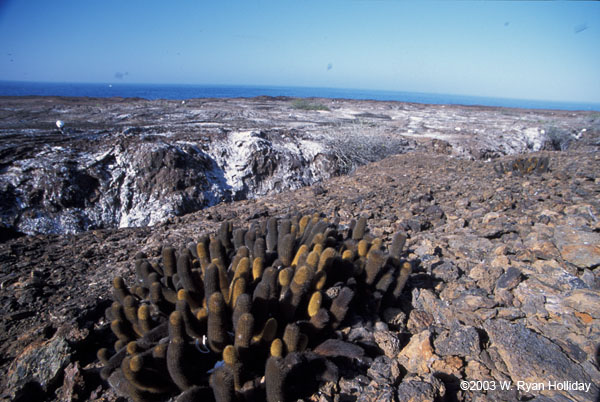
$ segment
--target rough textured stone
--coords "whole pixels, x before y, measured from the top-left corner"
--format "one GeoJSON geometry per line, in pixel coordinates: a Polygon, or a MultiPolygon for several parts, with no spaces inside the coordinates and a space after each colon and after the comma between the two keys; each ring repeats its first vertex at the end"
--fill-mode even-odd
{"type": "Polygon", "coordinates": [[[457,280],[460,274],[458,269],[455,265],[450,262],[444,262],[440,264],[433,267],[432,272],[433,276],[436,278],[446,282],[451,282],[457,280]]]}
{"type": "Polygon", "coordinates": [[[446,380],[450,381],[455,382],[462,377],[462,370],[464,366],[463,360],[459,357],[455,356],[446,356],[432,362],[431,369],[433,373],[439,375],[437,376],[443,375],[446,380]]]}
{"type": "Polygon", "coordinates": [[[400,341],[397,334],[391,331],[374,331],[374,337],[375,341],[387,357],[391,358],[395,358],[400,351],[400,341]]]}
{"type": "Polygon", "coordinates": [[[393,385],[397,385],[398,382],[402,374],[400,366],[396,359],[391,359],[386,356],[378,356],[372,363],[367,371],[368,376],[378,383],[393,385]]]}
{"type": "Polygon", "coordinates": [[[454,322],[449,332],[446,332],[437,337],[434,341],[435,350],[436,354],[443,356],[454,355],[465,357],[477,356],[480,351],[480,340],[479,335],[476,329],[470,326],[464,326],[454,322]]]}
{"type": "Polygon", "coordinates": [[[554,238],[556,245],[560,252],[563,259],[568,262],[573,264],[581,268],[588,268],[600,265],[600,234],[591,231],[564,225],[560,225],[555,228],[554,238]]]}
{"type": "MultiPolygon", "coordinates": [[[[13,397],[23,398],[28,399],[28,393],[39,387],[43,392],[47,392],[52,385],[56,382],[71,359],[71,349],[68,344],[62,336],[57,335],[53,338],[40,344],[32,344],[21,353],[13,362],[9,370],[7,382],[9,388],[13,390],[13,397]]],[[[40,396],[34,393],[30,398],[35,399],[40,396]]]]}
{"type": "Polygon", "coordinates": [[[477,281],[477,285],[481,288],[485,290],[491,294],[498,279],[503,273],[503,269],[501,267],[493,266],[485,263],[481,263],[476,265],[469,271],[468,276],[473,279],[477,281]]]}
{"type": "Polygon", "coordinates": [[[429,402],[437,400],[445,395],[446,391],[445,387],[441,381],[431,376],[424,379],[417,377],[408,377],[404,379],[397,389],[398,401],[414,402],[429,402]]]}
{"type": "Polygon", "coordinates": [[[407,326],[411,329],[411,318],[420,310],[426,314],[418,314],[422,318],[416,321],[422,322],[421,326],[414,327],[420,330],[425,328],[433,323],[443,327],[449,327],[451,323],[452,312],[447,301],[441,300],[429,289],[414,289],[412,293],[412,303],[415,309],[409,314],[409,321],[407,326]]]}
{"type": "Polygon", "coordinates": [[[416,374],[430,373],[429,365],[434,359],[434,351],[430,341],[431,335],[430,331],[425,330],[416,335],[412,336],[409,342],[401,351],[398,356],[398,360],[406,369],[410,373],[418,373],[416,374]]]}
{"type": "Polygon", "coordinates": [[[81,369],[78,362],[72,362],[64,369],[64,375],[63,384],[60,390],[60,400],[65,401],[73,401],[82,400],[85,398],[82,394],[85,387],[85,380],[81,372],[81,369]]]}
{"type": "Polygon", "coordinates": [[[398,308],[391,307],[384,310],[382,315],[385,322],[389,325],[397,329],[402,329],[406,320],[406,314],[402,310],[398,308]]]}
{"type": "Polygon", "coordinates": [[[573,290],[573,292],[562,300],[561,304],[570,307],[579,312],[585,313],[595,318],[600,318],[600,290],[583,289],[573,290]]]}
{"type": "Polygon", "coordinates": [[[477,293],[481,293],[476,291],[471,294],[466,294],[461,296],[453,301],[453,306],[459,310],[467,312],[472,312],[479,309],[484,308],[492,308],[496,306],[496,302],[487,296],[488,295],[479,294],[477,293]]]}
{"type": "Polygon", "coordinates": [[[383,383],[378,383],[373,381],[364,389],[364,393],[357,398],[357,402],[360,401],[368,402],[387,401],[395,401],[395,389],[390,385],[383,383]]]}
{"type": "Polygon", "coordinates": [[[546,261],[538,260],[531,265],[535,270],[539,274],[536,279],[550,287],[553,287],[565,292],[569,292],[575,289],[581,289],[587,287],[584,281],[578,277],[576,272],[569,272],[564,265],[555,260],[550,260],[546,261]]]}
{"type": "Polygon", "coordinates": [[[514,267],[510,267],[498,280],[496,284],[496,289],[510,290],[517,286],[520,282],[521,278],[521,274],[520,270],[514,267]]]}
{"type": "MultiPolygon", "coordinates": [[[[559,347],[546,338],[536,334],[520,324],[514,324],[504,320],[491,320],[483,324],[492,345],[498,352],[504,362],[513,381],[522,381],[530,383],[541,383],[551,381],[575,381],[592,383],[592,380],[581,367],[568,358],[559,347]]],[[[557,392],[578,401],[588,401],[598,395],[599,390],[596,384],[592,384],[590,393],[577,391],[569,392],[557,392]]],[[[557,391],[547,391],[541,391],[541,395],[550,396],[554,395],[557,391]]]]}
{"type": "Polygon", "coordinates": [[[365,388],[370,384],[371,380],[367,376],[363,375],[359,375],[351,378],[347,378],[343,377],[338,382],[340,390],[340,395],[343,397],[352,397],[357,398],[364,393],[365,388]]]}
{"type": "Polygon", "coordinates": [[[357,359],[361,358],[365,354],[362,348],[354,344],[346,342],[336,339],[329,339],[317,346],[313,351],[319,355],[331,357],[338,356],[346,357],[352,359],[357,359]]]}

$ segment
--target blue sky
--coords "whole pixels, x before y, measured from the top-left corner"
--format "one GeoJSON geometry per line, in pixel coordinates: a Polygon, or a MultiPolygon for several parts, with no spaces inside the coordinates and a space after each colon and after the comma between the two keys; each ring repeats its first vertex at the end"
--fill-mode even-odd
{"type": "Polygon", "coordinates": [[[170,83],[299,86],[390,90],[562,101],[600,102],[600,2],[508,1],[395,1],[389,0],[303,1],[179,1],[173,2],[142,0],[65,1],[61,0],[0,0],[0,80],[70,82],[170,83]]]}

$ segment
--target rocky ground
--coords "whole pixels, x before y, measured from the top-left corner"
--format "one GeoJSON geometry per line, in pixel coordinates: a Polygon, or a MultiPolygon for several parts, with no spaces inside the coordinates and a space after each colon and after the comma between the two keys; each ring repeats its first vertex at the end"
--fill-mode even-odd
{"type": "MultiPolygon", "coordinates": [[[[71,234],[38,234],[10,239],[0,244],[0,374],[3,398],[21,400],[114,400],[118,396],[100,378],[96,350],[115,342],[103,312],[112,301],[111,280],[117,274],[132,282],[134,254],[143,250],[151,259],[159,256],[164,245],[182,246],[204,233],[214,232],[224,219],[245,227],[254,221],[294,213],[319,212],[345,226],[361,215],[369,218],[370,233],[388,242],[398,230],[408,236],[406,256],[415,265],[397,309],[388,309],[369,323],[349,321],[335,336],[362,346],[367,356],[335,381],[324,383],[306,399],[326,401],[379,400],[482,400],[591,401],[599,399],[600,369],[600,152],[600,136],[595,115],[590,113],[412,105],[388,102],[328,101],[329,112],[277,107],[283,121],[299,120],[302,127],[332,127],[318,123],[328,113],[349,116],[345,124],[360,124],[382,132],[404,133],[412,152],[396,155],[353,169],[350,174],[329,178],[311,186],[215,205],[186,215],[169,217],[150,227],[106,228],[71,234]],[[540,151],[526,155],[548,160],[548,171],[523,169],[523,151],[542,149],[550,141],[540,133],[552,126],[562,130],[552,147],[563,151],[540,151]],[[588,384],[589,390],[549,390],[548,382],[588,384]],[[356,122],[358,109],[370,123],[356,122]],[[460,388],[461,379],[469,382],[466,391],[460,388]],[[501,389],[502,382],[512,382],[510,389],[501,389]]],[[[206,102],[251,104],[230,125],[238,130],[256,130],[262,115],[276,113],[266,107],[272,102],[290,104],[290,100],[257,100],[202,101],[206,102]]],[[[3,152],[4,171],[14,165],[15,152],[3,152]]],[[[122,132],[145,121],[142,113],[134,121],[113,129],[122,132]]],[[[62,101],[76,108],[93,110],[93,102],[62,101]]],[[[117,112],[126,102],[115,100],[102,106],[117,112]]],[[[91,117],[85,130],[104,130],[91,117]]],[[[50,114],[37,129],[43,130],[57,118],[50,114]]],[[[56,107],[52,99],[39,112],[56,107]]]]}
{"type": "Polygon", "coordinates": [[[7,239],[23,234],[71,234],[94,229],[153,225],[173,216],[181,216],[221,202],[259,197],[314,184],[331,177],[350,172],[358,166],[395,154],[417,151],[427,152],[432,147],[462,158],[487,159],[509,154],[563,148],[600,122],[598,113],[589,113],[450,106],[428,106],[395,102],[315,99],[297,100],[291,98],[199,99],[180,101],[123,99],[4,97],[0,109],[0,238],[7,239]],[[66,123],[60,132],[54,124],[58,119],[66,123]]]}

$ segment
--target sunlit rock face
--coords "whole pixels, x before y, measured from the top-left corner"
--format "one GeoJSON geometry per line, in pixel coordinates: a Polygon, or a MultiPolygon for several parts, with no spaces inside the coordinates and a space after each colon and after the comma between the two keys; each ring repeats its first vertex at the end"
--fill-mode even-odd
{"type": "Polygon", "coordinates": [[[207,144],[159,136],[149,138],[125,131],[114,135],[102,135],[99,146],[71,147],[67,144],[59,146],[48,146],[34,156],[15,161],[2,174],[4,225],[28,234],[41,233],[73,233],[94,228],[142,226],[153,225],[171,216],[178,216],[226,201],[250,198],[312,184],[340,172],[335,155],[327,153],[322,145],[314,141],[282,138],[280,134],[257,131],[232,132],[207,144]]]}

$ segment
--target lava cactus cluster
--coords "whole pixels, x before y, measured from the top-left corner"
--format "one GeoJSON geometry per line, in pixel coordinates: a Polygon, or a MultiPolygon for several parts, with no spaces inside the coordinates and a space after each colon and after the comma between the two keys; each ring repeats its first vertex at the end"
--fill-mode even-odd
{"type": "Polygon", "coordinates": [[[316,214],[286,219],[271,218],[246,229],[233,229],[231,222],[223,222],[217,234],[206,236],[178,250],[164,246],[161,261],[152,261],[139,254],[135,265],[137,281],[129,287],[120,276],[113,280],[113,305],[105,312],[117,339],[112,353],[105,347],[97,352],[104,367],[100,373],[118,393],[134,400],[166,400],[176,396],[178,401],[205,400],[228,401],[260,400],[275,401],[293,400],[307,390],[300,373],[310,372],[309,378],[336,381],[337,367],[329,357],[338,354],[352,354],[354,345],[339,340],[336,331],[353,310],[360,309],[376,315],[381,307],[396,305],[411,270],[411,264],[400,257],[406,238],[400,234],[395,235],[389,248],[368,233],[366,219],[362,218],[343,229],[316,214]]]}
{"type": "Polygon", "coordinates": [[[506,163],[498,162],[493,165],[494,169],[498,176],[511,172],[518,175],[537,174],[542,174],[549,171],[549,157],[545,156],[529,156],[525,157],[519,157],[510,162],[504,162],[506,163]]]}

